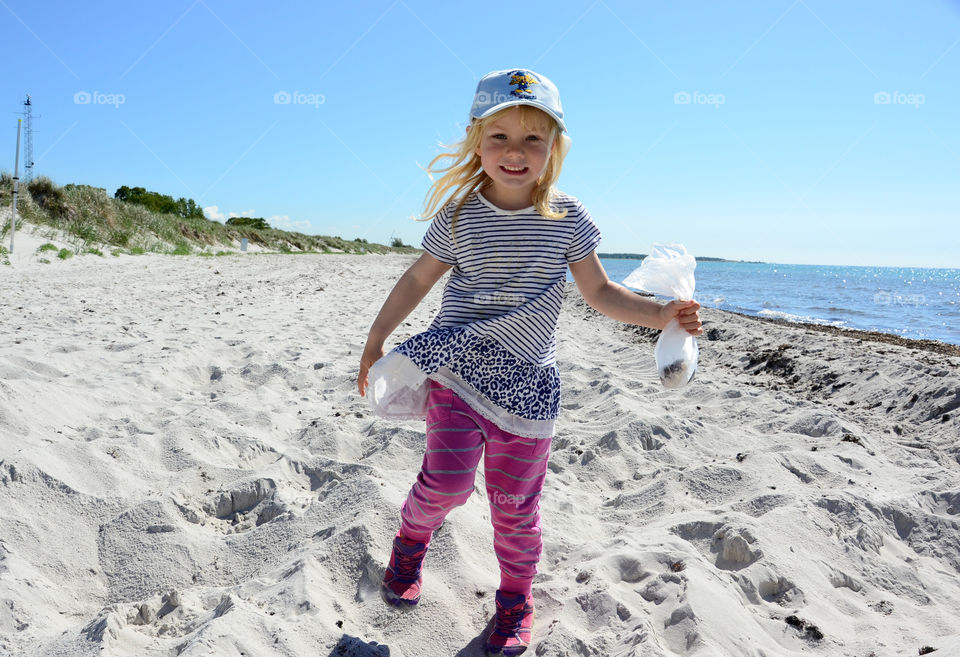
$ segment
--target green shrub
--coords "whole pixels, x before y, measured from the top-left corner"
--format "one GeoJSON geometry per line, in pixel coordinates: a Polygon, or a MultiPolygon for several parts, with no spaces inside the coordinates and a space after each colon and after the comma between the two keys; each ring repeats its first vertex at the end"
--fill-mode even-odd
{"type": "Polygon", "coordinates": [[[42,253],[48,251],[59,251],[58,247],[51,243],[46,243],[37,248],[37,253],[42,253]]]}
{"type": "Polygon", "coordinates": [[[142,187],[129,187],[124,185],[117,189],[114,196],[115,199],[129,203],[140,205],[154,212],[162,214],[172,214],[182,218],[204,218],[202,208],[191,199],[181,198],[174,200],[171,196],[149,191],[142,187]]]}
{"type": "Polygon", "coordinates": [[[67,203],[64,191],[44,175],[30,181],[27,185],[28,192],[35,203],[52,217],[58,219],[65,219],[76,212],[67,203]]]}
{"type": "Polygon", "coordinates": [[[57,257],[62,260],[65,260],[70,258],[74,255],[72,251],[65,248],[61,248],[57,254],[57,257]]]}
{"type": "Polygon", "coordinates": [[[86,250],[86,254],[87,253],[99,256],[103,256],[103,252],[98,249],[94,248],[93,248],[86,250]]]}
{"type": "Polygon", "coordinates": [[[189,245],[183,244],[179,244],[172,253],[172,255],[191,255],[191,249],[189,245]]]}
{"type": "Polygon", "coordinates": [[[77,237],[84,242],[90,242],[99,241],[97,231],[93,225],[87,224],[71,225],[71,232],[77,237]]]}
{"type": "Polygon", "coordinates": [[[130,254],[133,255],[142,255],[146,252],[144,248],[140,247],[134,247],[130,249],[130,254]]]}
{"type": "Polygon", "coordinates": [[[269,230],[271,228],[264,218],[241,217],[231,217],[224,223],[227,225],[237,227],[248,227],[257,230],[269,230]]]}
{"type": "Polygon", "coordinates": [[[89,185],[81,184],[69,183],[63,186],[64,191],[71,192],[75,190],[80,191],[86,191],[93,192],[94,194],[106,196],[106,189],[89,185]]]}
{"type": "Polygon", "coordinates": [[[402,248],[407,246],[399,236],[391,239],[391,247],[396,248],[402,248]]]}
{"type": "Polygon", "coordinates": [[[132,236],[131,231],[120,229],[115,229],[109,233],[107,241],[112,245],[123,247],[127,247],[132,236]]]}

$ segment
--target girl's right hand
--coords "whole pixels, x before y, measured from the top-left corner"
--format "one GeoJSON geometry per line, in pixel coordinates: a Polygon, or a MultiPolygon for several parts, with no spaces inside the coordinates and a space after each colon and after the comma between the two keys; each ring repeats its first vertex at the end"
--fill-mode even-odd
{"type": "Polygon", "coordinates": [[[702,323],[699,314],[700,304],[693,300],[673,300],[662,306],[661,311],[661,315],[664,326],[672,319],[677,319],[680,326],[690,334],[694,336],[698,336],[703,335],[702,323]]]}
{"type": "Polygon", "coordinates": [[[359,373],[357,380],[358,390],[361,396],[365,396],[366,389],[368,384],[368,375],[370,367],[378,360],[383,357],[384,353],[382,344],[375,344],[368,342],[365,346],[364,351],[361,357],[359,373]]]}

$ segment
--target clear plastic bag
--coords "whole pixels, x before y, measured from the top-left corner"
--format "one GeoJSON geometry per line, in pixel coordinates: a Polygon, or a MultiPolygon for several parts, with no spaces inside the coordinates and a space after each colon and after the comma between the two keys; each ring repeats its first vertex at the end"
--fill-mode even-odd
{"type": "MultiPolygon", "coordinates": [[[[654,244],[652,252],[642,261],[641,265],[624,279],[623,285],[659,295],[685,300],[693,299],[695,284],[694,271],[696,267],[696,260],[681,244],[654,244]]],[[[672,319],[659,336],[655,349],[655,359],[662,384],[667,388],[679,388],[685,386],[693,377],[697,368],[698,348],[695,337],[679,326],[678,320],[672,319]]]]}
{"type": "Polygon", "coordinates": [[[407,358],[394,351],[391,351],[375,362],[369,371],[369,389],[367,394],[373,413],[379,417],[395,419],[423,419],[426,415],[426,407],[428,388],[425,374],[407,358]]]}

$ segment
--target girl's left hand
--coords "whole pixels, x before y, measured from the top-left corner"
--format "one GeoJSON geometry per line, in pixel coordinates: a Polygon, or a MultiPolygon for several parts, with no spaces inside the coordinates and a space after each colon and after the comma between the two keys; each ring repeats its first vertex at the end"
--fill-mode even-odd
{"type": "Polygon", "coordinates": [[[357,381],[358,390],[361,396],[365,396],[366,391],[368,384],[368,376],[369,370],[376,361],[383,357],[384,353],[382,344],[368,342],[361,357],[360,366],[357,381]]]}
{"type": "Polygon", "coordinates": [[[699,336],[703,334],[702,325],[699,314],[700,304],[693,300],[674,300],[662,306],[661,315],[664,327],[671,319],[677,319],[680,326],[694,336],[699,336]]]}

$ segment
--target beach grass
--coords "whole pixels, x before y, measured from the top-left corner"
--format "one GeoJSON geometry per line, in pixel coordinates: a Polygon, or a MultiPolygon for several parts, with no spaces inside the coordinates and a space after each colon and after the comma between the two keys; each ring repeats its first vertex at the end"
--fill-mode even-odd
{"type": "MultiPolygon", "coordinates": [[[[261,229],[245,226],[229,226],[209,219],[154,212],[142,206],[114,198],[103,188],[82,184],[68,184],[60,187],[48,177],[40,176],[18,187],[18,231],[24,222],[51,227],[66,235],[74,253],[96,253],[102,255],[103,250],[108,250],[115,255],[153,253],[177,255],[204,254],[225,255],[238,252],[242,238],[262,250],[283,253],[412,253],[418,250],[394,239],[394,246],[379,245],[360,238],[348,240],[338,236],[311,235],[272,228],[261,229]]],[[[12,200],[13,181],[10,174],[4,171],[0,176],[0,207],[10,207],[12,200]]],[[[5,224],[0,227],[0,238],[9,232],[9,225],[5,224]]]]}

